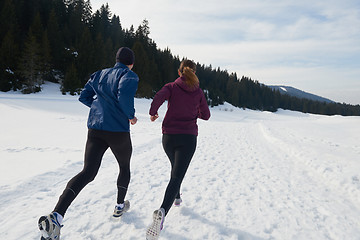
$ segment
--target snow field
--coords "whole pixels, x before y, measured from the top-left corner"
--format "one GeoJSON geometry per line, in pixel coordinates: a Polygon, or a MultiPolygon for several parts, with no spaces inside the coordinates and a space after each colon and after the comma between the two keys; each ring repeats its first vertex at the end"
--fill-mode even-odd
{"type": "MultiPolygon", "coordinates": [[[[238,109],[226,104],[211,109],[212,116],[209,121],[199,120],[198,147],[182,185],[183,205],[170,209],[160,239],[236,239],[240,240],[279,239],[347,239],[360,240],[360,117],[322,116],[280,110],[276,113],[262,112],[238,109]]],[[[1,128],[0,149],[0,239],[40,239],[36,221],[43,214],[47,214],[52,210],[68,181],[82,169],[84,148],[87,134],[86,124],[88,109],[74,97],[61,95],[56,84],[47,83],[43,92],[39,94],[25,95],[14,93],[0,93],[1,128]]],[[[160,112],[160,118],[155,122],[150,122],[148,114],[150,100],[135,99],[138,123],[131,127],[133,150],[131,169],[132,177],[126,199],[130,200],[130,211],[119,220],[114,220],[111,216],[115,204],[118,167],[112,151],[106,151],[97,178],[81,192],[70,207],[65,217],[61,240],[145,239],[145,232],[152,219],[152,212],[160,206],[170,174],[170,164],[161,146],[161,122],[166,109],[165,103],[160,112]]]]}

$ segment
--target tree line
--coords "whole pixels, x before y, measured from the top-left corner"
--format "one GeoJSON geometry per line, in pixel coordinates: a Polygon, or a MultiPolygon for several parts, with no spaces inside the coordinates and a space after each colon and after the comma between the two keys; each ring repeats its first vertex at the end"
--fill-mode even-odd
{"type": "MultiPolygon", "coordinates": [[[[129,29],[125,29],[121,26],[120,17],[111,13],[108,4],[102,5],[100,9],[93,12],[90,0],[1,0],[0,5],[0,21],[2,25],[0,32],[0,91],[20,90],[24,93],[30,93],[41,91],[41,86],[45,80],[60,83],[62,93],[77,94],[85,84],[92,73],[100,69],[114,66],[116,52],[119,47],[126,46],[132,49],[136,55],[134,70],[139,76],[140,80],[137,93],[137,97],[151,98],[164,84],[175,80],[177,76],[177,70],[182,59],[172,54],[169,48],[159,49],[156,44],[149,36],[150,30],[148,21],[146,19],[135,29],[133,25],[129,29]]],[[[204,91],[210,106],[215,106],[227,102],[238,107],[261,110],[274,111],[280,108],[310,113],[332,115],[336,114],[345,115],[360,115],[360,107],[347,104],[318,102],[284,95],[248,77],[243,76],[239,78],[236,73],[229,73],[225,70],[217,69],[197,63],[197,74],[200,80],[200,86],[204,91]]]]}

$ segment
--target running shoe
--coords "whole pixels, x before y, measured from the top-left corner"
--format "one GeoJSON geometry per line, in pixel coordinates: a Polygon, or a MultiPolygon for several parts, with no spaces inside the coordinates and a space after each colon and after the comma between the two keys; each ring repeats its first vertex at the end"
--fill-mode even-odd
{"type": "Polygon", "coordinates": [[[146,239],[149,240],[157,240],[159,237],[160,233],[163,228],[163,224],[165,216],[165,210],[162,208],[159,209],[154,211],[153,216],[153,222],[148,228],[146,232],[146,239]]]}

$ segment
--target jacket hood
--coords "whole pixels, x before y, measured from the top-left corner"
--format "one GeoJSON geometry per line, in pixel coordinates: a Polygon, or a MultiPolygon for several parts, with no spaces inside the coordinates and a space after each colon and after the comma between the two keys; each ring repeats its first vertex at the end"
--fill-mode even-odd
{"type": "Polygon", "coordinates": [[[199,85],[198,85],[192,87],[186,84],[185,79],[184,77],[180,77],[175,80],[175,84],[179,86],[182,89],[188,92],[192,92],[196,91],[199,87],[199,85]]]}

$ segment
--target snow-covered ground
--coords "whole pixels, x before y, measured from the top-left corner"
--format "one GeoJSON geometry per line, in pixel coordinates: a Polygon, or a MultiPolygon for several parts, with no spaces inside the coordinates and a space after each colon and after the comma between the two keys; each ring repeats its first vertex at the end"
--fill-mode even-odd
{"type": "MultiPolygon", "coordinates": [[[[211,109],[212,116],[209,121],[199,120],[198,147],[183,183],[182,190],[183,203],[181,207],[173,207],[168,214],[160,239],[233,239],[297,239],[306,240],[313,239],[360,240],[360,117],[322,116],[281,110],[276,113],[262,112],[238,109],[227,104],[211,109]]],[[[69,179],[79,172],[83,165],[83,153],[87,132],[86,124],[88,108],[77,101],[77,97],[61,95],[56,84],[46,83],[42,93],[27,95],[12,93],[0,93],[0,124],[1,128],[0,147],[0,239],[8,240],[23,239],[40,239],[37,225],[38,217],[52,210],[69,179]]],[[[135,99],[138,123],[130,128],[134,149],[131,162],[132,176],[127,197],[131,203],[130,211],[117,221],[111,218],[116,196],[117,163],[110,151],[106,152],[99,172],[95,180],[84,189],[67,211],[62,232],[62,240],[145,239],[145,231],[152,218],[152,212],[160,206],[170,173],[170,165],[161,145],[161,121],[167,106],[162,107],[158,121],[150,122],[148,114],[150,100],[135,99]]]]}

